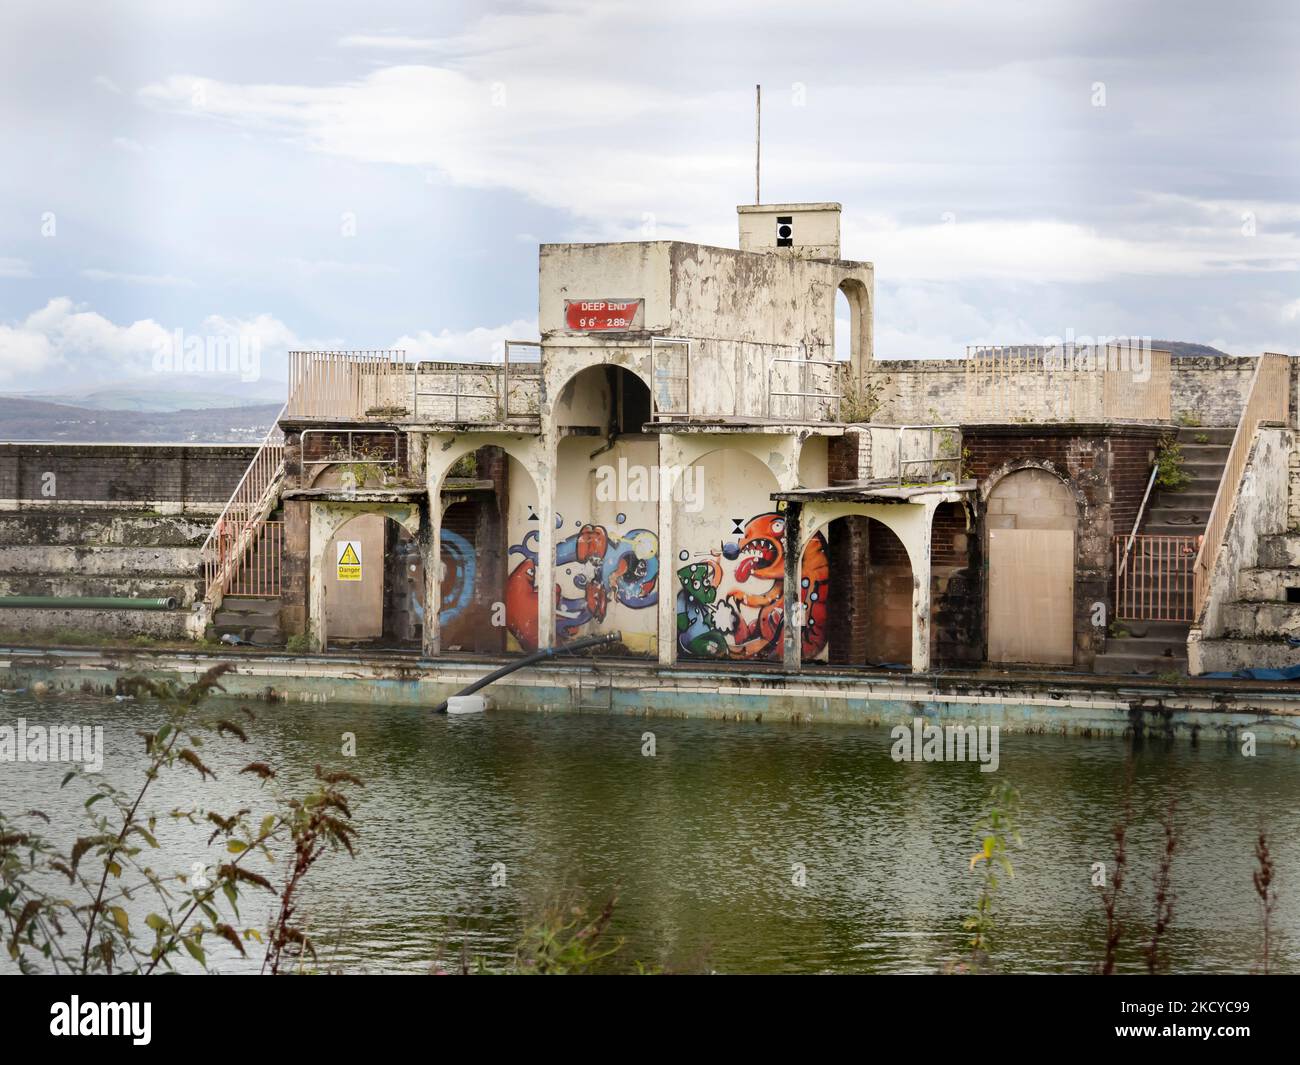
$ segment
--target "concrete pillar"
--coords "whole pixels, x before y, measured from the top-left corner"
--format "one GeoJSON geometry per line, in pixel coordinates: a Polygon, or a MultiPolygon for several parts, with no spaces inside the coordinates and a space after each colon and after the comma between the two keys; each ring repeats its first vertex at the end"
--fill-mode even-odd
{"type": "Polygon", "coordinates": [[[802,531],[802,504],[797,502],[787,502],[785,512],[785,571],[783,592],[784,598],[784,618],[782,642],[783,654],[783,667],[786,672],[798,672],[801,668],[802,606],[800,596],[801,559],[805,541],[802,531]]]}
{"type": "Polygon", "coordinates": [[[430,489],[428,500],[428,521],[421,530],[420,540],[425,583],[424,596],[424,620],[422,630],[422,655],[426,658],[436,658],[441,652],[440,614],[442,570],[441,561],[441,535],[443,511],[440,488],[435,486],[430,489]]]}
{"type": "Polygon", "coordinates": [[[536,575],[538,598],[538,649],[554,647],[555,626],[555,541],[556,450],[552,438],[542,438],[543,458],[536,471],[538,498],[537,510],[539,521],[538,556],[536,575]]]}
{"type": "Polygon", "coordinates": [[[912,672],[927,672],[930,667],[931,587],[931,526],[937,503],[928,500],[924,505],[922,535],[904,538],[912,568],[913,590],[912,615],[912,672]]]}
{"type": "MultiPolygon", "coordinates": [[[[674,506],[671,492],[661,492],[658,504],[658,536],[659,568],[657,610],[657,641],[658,661],[661,666],[672,666],[676,659],[677,640],[676,619],[676,573],[677,563],[673,538],[673,526],[674,506]]],[[[660,449],[659,460],[661,469],[677,469],[681,474],[681,450],[671,435],[660,436],[660,449]]]]}

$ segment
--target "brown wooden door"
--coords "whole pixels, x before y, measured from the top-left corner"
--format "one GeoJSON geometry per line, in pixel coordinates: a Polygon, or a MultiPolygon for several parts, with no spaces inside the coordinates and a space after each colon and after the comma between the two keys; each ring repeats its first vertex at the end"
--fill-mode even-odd
{"type": "Polygon", "coordinates": [[[1073,664],[1073,635],[1074,531],[1054,529],[990,529],[989,538],[988,658],[990,662],[1065,665],[1073,664]]]}

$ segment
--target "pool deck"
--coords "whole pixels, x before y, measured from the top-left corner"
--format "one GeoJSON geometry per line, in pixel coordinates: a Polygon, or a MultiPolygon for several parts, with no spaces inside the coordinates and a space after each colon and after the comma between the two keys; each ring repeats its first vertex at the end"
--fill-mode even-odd
{"type": "MultiPolygon", "coordinates": [[[[803,723],[829,722],[892,726],[920,717],[939,724],[999,725],[1004,731],[1103,736],[1124,735],[1238,742],[1250,731],[1259,742],[1282,743],[1300,749],[1300,683],[1183,678],[1175,685],[1152,677],[999,670],[947,671],[924,674],[814,666],[793,674],[755,664],[699,663],[665,668],[651,661],[605,657],[557,658],[513,672],[484,691],[493,706],[540,711],[803,723]]],[[[52,689],[112,692],[132,673],[191,679],[219,662],[235,667],[222,681],[228,697],[246,700],[322,702],[431,707],[510,660],[506,657],[462,656],[428,660],[403,652],[293,654],[245,648],[216,650],[0,646],[0,689],[28,688],[40,682],[52,689]]]]}

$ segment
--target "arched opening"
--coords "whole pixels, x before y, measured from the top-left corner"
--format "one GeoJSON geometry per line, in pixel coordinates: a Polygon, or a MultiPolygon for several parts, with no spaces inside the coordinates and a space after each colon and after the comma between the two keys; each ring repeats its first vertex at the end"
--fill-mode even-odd
{"type": "Polygon", "coordinates": [[[910,668],[912,657],[913,570],[904,544],[886,524],[865,515],[846,515],[821,527],[806,547],[801,564],[801,600],[804,624],[800,649],[803,662],[824,662],[830,665],[910,668]]]}
{"type": "Polygon", "coordinates": [[[856,366],[861,366],[866,341],[869,334],[869,293],[863,282],[855,278],[846,278],[836,289],[834,306],[835,322],[835,356],[837,360],[850,361],[856,366]]]}
{"type": "Polygon", "coordinates": [[[834,357],[837,362],[850,362],[852,355],[853,328],[852,317],[852,309],[849,299],[842,286],[836,289],[834,317],[834,357]]]}
{"type": "Polygon", "coordinates": [[[785,518],[769,498],[779,485],[772,471],[754,455],[737,447],[708,452],[681,472],[682,498],[675,501],[673,529],[677,655],[681,659],[780,660],[784,623],[785,518]]]}
{"type": "Polygon", "coordinates": [[[1077,504],[1070,487],[1050,471],[1028,467],[1005,476],[994,485],[987,498],[985,524],[988,567],[987,620],[989,662],[1066,665],[1074,662],[1074,599],[1077,504]]]}
{"type": "Polygon", "coordinates": [[[588,367],[573,376],[561,389],[553,410],[556,425],[561,429],[595,431],[596,435],[608,438],[626,434],[640,434],[643,426],[651,420],[651,397],[649,387],[637,374],[624,367],[606,364],[588,367]]]}

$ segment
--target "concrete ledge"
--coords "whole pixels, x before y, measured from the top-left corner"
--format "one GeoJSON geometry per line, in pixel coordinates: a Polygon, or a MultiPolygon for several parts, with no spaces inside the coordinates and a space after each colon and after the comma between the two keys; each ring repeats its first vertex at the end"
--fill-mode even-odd
{"type": "MultiPolygon", "coordinates": [[[[1092,737],[1133,735],[1204,742],[1235,742],[1242,731],[1249,730],[1261,741],[1300,746],[1300,690],[1229,682],[1193,682],[1176,690],[1133,680],[1003,673],[954,677],[843,673],[827,670],[797,674],[709,669],[664,669],[652,663],[595,659],[595,663],[557,662],[521,670],[488,689],[495,705],[546,712],[603,712],[636,717],[683,717],[893,726],[920,717],[940,723],[996,724],[1010,734],[1032,732],[1092,737]]],[[[0,684],[20,688],[41,680],[55,688],[115,691],[120,678],[136,672],[191,680],[219,661],[231,662],[235,668],[223,681],[227,698],[357,703],[373,706],[378,713],[388,706],[432,706],[493,669],[501,660],[423,662],[401,657],[292,656],[275,653],[208,654],[161,651],[73,651],[0,649],[0,684]]]]}

